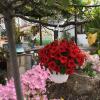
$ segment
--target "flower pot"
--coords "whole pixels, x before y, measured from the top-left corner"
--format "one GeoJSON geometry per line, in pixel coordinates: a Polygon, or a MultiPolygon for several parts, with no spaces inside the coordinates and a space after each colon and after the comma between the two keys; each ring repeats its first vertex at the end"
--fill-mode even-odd
{"type": "Polygon", "coordinates": [[[51,74],[50,75],[51,82],[52,81],[56,83],[62,83],[67,82],[68,76],[70,75],[66,74],[59,74],[61,73],[56,74],[56,72],[54,72],[51,74]]]}

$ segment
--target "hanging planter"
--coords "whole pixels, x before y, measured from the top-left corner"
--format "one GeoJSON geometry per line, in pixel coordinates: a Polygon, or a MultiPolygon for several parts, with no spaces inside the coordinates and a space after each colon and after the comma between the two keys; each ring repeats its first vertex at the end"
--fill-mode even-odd
{"type": "Polygon", "coordinates": [[[56,83],[62,83],[67,81],[68,77],[68,75],[70,75],[74,73],[79,67],[83,65],[85,56],[84,55],[79,48],[75,43],[74,41],[70,40],[63,39],[61,40],[56,40],[53,42],[49,44],[40,50],[39,53],[40,64],[46,67],[47,70],[47,68],[51,71],[49,72],[53,72],[53,74],[51,74],[51,80],[55,82],[56,83]],[[55,74],[56,73],[58,74],[55,74]]]}
{"type": "Polygon", "coordinates": [[[51,82],[52,81],[56,83],[62,83],[67,82],[69,75],[67,74],[62,74],[60,73],[56,74],[56,72],[54,72],[51,74],[50,75],[51,82]]]}

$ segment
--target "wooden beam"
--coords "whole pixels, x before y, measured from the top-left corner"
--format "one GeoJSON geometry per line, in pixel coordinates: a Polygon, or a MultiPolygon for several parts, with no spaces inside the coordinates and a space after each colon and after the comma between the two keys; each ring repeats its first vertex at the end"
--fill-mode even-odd
{"type": "MultiPolygon", "coordinates": [[[[22,18],[23,19],[30,22],[39,23],[44,26],[46,26],[55,27],[56,29],[57,25],[55,24],[56,25],[47,23],[31,18],[29,18],[20,14],[15,14],[17,15],[13,15],[13,16],[22,18]]],[[[59,27],[65,27],[71,25],[75,25],[75,24],[79,25],[84,24],[92,21],[90,20],[86,20],[84,21],[79,21],[81,22],[77,21],[78,22],[73,21],[67,22],[61,25],[59,25],[59,27]]]]}
{"type": "Polygon", "coordinates": [[[72,5],[67,5],[69,6],[73,6],[77,8],[80,7],[90,8],[91,7],[100,7],[100,5],[99,4],[95,5],[97,4],[89,5],[78,5],[74,4],[72,5]]]}

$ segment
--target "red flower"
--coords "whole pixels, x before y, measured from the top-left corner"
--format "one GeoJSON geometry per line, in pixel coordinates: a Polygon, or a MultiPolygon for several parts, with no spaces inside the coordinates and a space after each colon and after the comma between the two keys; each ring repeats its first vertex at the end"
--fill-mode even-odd
{"type": "Polygon", "coordinates": [[[50,50],[51,54],[55,54],[57,52],[58,48],[53,46],[50,50]]]}
{"type": "Polygon", "coordinates": [[[55,62],[52,61],[48,63],[48,68],[51,70],[53,70],[57,72],[60,72],[60,68],[58,67],[57,66],[55,62]]]}
{"type": "Polygon", "coordinates": [[[50,69],[54,69],[55,65],[56,66],[55,62],[52,61],[48,63],[49,70],[50,69]]]}
{"type": "Polygon", "coordinates": [[[65,72],[67,74],[71,74],[75,72],[76,68],[76,67],[81,66],[84,62],[85,57],[84,55],[76,44],[72,40],[70,41],[66,41],[64,38],[63,40],[59,40],[61,41],[56,40],[53,42],[49,44],[39,51],[39,53],[40,63],[51,70],[52,71],[61,72],[61,73],[65,72]]]}
{"type": "Polygon", "coordinates": [[[56,59],[60,59],[58,58],[62,55],[58,52],[57,51],[54,55],[55,60],[56,59]]]}
{"type": "Polygon", "coordinates": [[[49,57],[43,56],[45,57],[41,57],[40,59],[42,63],[47,63],[49,59],[47,58],[49,57]]]}
{"type": "Polygon", "coordinates": [[[69,59],[68,62],[67,67],[70,68],[75,68],[76,65],[73,59],[69,59]]]}
{"type": "Polygon", "coordinates": [[[67,63],[68,59],[68,58],[64,56],[60,56],[62,57],[59,57],[60,62],[63,64],[67,63]]]}
{"type": "Polygon", "coordinates": [[[56,46],[58,45],[58,40],[56,40],[49,45],[53,46],[51,47],[56,46]]]}
{"type": "Polygon", "coordinates": [[[67,69],[66,72],[66,74],[72,74],[76,71],[73,69],[67,69]]]}
{"type": "Polygon", "coordinates": [[[80,52],[77,56],[77,61],[79,66],[82,66],[83,62],[84,64],[85,56],[81,53],[80,52]]]}

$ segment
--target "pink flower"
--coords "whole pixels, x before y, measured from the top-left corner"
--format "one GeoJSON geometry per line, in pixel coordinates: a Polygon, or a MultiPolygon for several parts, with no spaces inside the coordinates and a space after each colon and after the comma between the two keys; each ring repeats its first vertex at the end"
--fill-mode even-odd
{"type": "MultiPolygon", "coordinates": [[[[21,76],[21,83],[24,97],[26,97],[26,96],[31,94],[32,95],[38,94],[37,93],[37,89],[41,94],[45,94],[44,93],[46,90],[46,86],[45,88],[46,84],[46,79],[50,77],[49,76],[50,72],[49,71],[44,69],[44,66],[42,69],[40,65],[36,65],[35,67],[34,65],[32,69],[27,71],[27,72],[22,75],[21,76]]],[[[12,79],[6,83],[8,84],[4,86],[0,85],[0,100],[17,100],[16,97],[16,95],[14,83],[13,79],[12,79]]],[[[39,96],[37,96],[39,99],[34,98],[32,99],[40,100],[40,99],[39,96]]],[[[46,98],[43,100],[47,100],[46,96],[43,96],[46,98]]]]}

